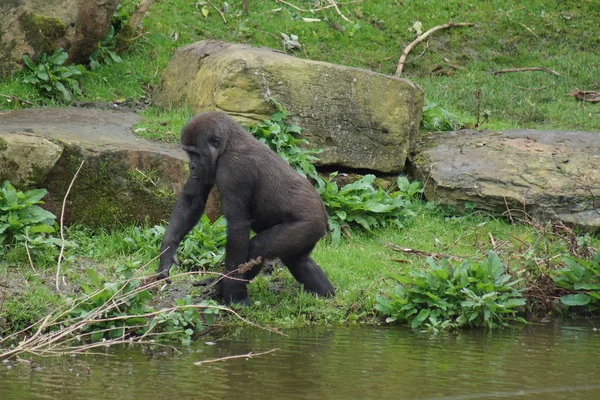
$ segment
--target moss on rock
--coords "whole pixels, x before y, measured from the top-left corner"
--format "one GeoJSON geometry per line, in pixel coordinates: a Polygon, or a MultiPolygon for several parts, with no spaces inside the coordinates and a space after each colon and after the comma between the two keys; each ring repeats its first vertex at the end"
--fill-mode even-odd
{"type": "Polygon", "coordinates": [[[65,35],[66,27],[64,23],[59,19],[54,17],[50,17],[32,12],[24,12],[19,18],[19,22],[25,34],[26,41],[34,48],[37,54],[48,53],[52,50],[54,42],[65,35]]]}

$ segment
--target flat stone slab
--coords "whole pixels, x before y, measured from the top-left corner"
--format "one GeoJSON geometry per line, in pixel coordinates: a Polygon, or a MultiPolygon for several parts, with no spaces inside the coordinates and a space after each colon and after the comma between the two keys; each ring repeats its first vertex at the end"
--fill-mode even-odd
{"type": "Polygon", "coordinates": [[[59,216],[64,196],[78,166],[85,161],[70,193],[67,209],[67,222],[77,221],[85,224],[102,226],[141,221],[158,222],[168,218],[173,207],[176,193],[180,190],[188,175],[187,159],[185,153],[175,145],[155,142],[139,138],[132,134],[133,125],[140,119],[135,113],[122,111],[69,108],[43,108],[0,112],[0,181],[8,180],[22,189],[42,187],[48,189],[44,207],[59,216]]]}
{"type": "Polygon", "coordinates": [[[412,159],[414,175],[425,183],[425,195],[427,199],[443,205],[461,206],[470,203],[483,210],[523,217],[523,212],[541,221],[560,220],[572,226],[591,231],[600,230],[600,133],[550,130],[506,130],[502,131],[463,131],[428,134],[421,138],[413,153],[412,159]]]}

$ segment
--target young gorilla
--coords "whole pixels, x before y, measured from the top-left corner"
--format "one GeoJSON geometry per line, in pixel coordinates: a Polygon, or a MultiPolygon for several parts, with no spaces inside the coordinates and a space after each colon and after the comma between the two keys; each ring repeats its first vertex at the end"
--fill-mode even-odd
{"type": "MultiPolygon", "coordinates": [[[[189,154],[190,176],[176,202],[161,247],[160,265],[158,271],[163,278],[168,277],[170,268],[176,260],[177,247],[186,234],[194,227],[203,213],[209,192],[215,183],[221,194],[222,209],[227,222],[226,267],[227,272],[235,271],[241,265],[260,256],[262,260],[278,258],[285,264],[297,281],[304,285],[305,290],[321,295],[334,295],[334,289],[321,269],[309,255],[319,239],[325,235],[327,228],[327,214],[319,195],[307,179],[298,174],[279,156],[244,130],[229,116],[220,112],[207,112],[196,115],[182,128],[181,139],[182,148],[189,154]],[[250,230],[257,234],[250,240],[250,230]]],[[[227,303],[236,302],[248,304],[247,283],[260,273],[261,265],[255,265],[248,272],[228,274],[235,279],[224,278],[222,284],[222,296],[227,303]]]]}

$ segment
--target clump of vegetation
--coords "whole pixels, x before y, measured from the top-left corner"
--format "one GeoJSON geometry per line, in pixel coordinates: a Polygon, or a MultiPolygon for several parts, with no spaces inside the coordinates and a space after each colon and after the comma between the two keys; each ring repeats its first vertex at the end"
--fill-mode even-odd
{"type": "Polygon", "coordinates": [[[28,55],[24,55],[23,59],[28,70],[22,82],[33,85],[42,95],[63,103],[71,103],[73,94],[82,94],[81,81],[82,76],[88,71],[81,65],[63,65],[68,58],[68,54],[61,48],[57,48],[52,55],[47,56],[44,52],[40,57],[37,63],[34,63],[28,55]]]}
{"type": "Polygon", "coordinates": [[[181,266],[185,269],[200,268],[206,268],[219,265],[224,262],[226,237],[226,221],[224,217],[220,217],[211,224],[209,219],[204,213],[199,222],[195,227],[186,237],[181,244],[180,251],[183,257],[182,258],[181,266]]]}
{"type": "Polygon", "coordinates": [[[302,129],[298,126],[294,125],[287,125],[284,120],[288,116],[288,112],[277,101],[270,101],[276,106],[277,110],[269,119],[250,127],[249,130],[257,139],[268,146],[287,162],[295,170],[301,174],[317,180],[318,176],[314,164],[318,159],[313,155],[322,152],[322,150],[312,150],[301,147],[308,145],[308,140],[298,137],[301,133],[302,129]]]}
{"type": "Polygon", "coordinates": [[[218,311],[211,307],[217,304],[212,301],[204,301],[197,307],[192,307],[192,301],[191,296],[177,300],[177,306],[167,312],[157,311],[149,305],[153,297],[150,291],[141,285],[142,280],[134,274],[140,269],[139,263],[129,263],[119,265],[116,271],[118,278],[114,281],[108,282],[99,274],[89,267],[86,271],[90,282],[81,286],[85,296],[73,300],[75,306],[71,309],[67,324],[78,324],[82,321],[90,321],[78,326],[77,335],[88,336],[93,343],[104,339],[114,339],[153,334],[151,336],[161,338],[163,334],[167,336],[169,340],[178,340],[188,345],[194,333],[204,330],[206,326],[211,324],[218,311]]]}
{"type": "Polygon", "coordinates": [[[328,179],[317,178],[316,188],[325,203],[329,216],[329,224],[333,242],[338,242],[343,231],[354,228],[359,228],[370,232],[375,228],[385,227],[391,224],[402,227],[405,220],[416,215],[412,206],[416,195],[423,190],[419,182],[409,182],[407,178],[403,176],[397,177],[396,185],[387,190],[374,186],[375,176],[370,174],[363,177],[355,182],[339,188],[336,182],[332,180],[338,173],[332,173],[328,179]]]}
{"type": "Polygon", "coordinates": [[[106,35],[98,42],[98,47],[91,55],[89,61],[89,66],[92,71],[97,70],[102,64],[107,65],[111,65],[115,63],[122,63],[122,58],[115,52],[116,44],[115,26],[111,24],[108,28],[106,35]]]}
{"type": "Polygon", "coordinates": [[[40,248],[57,245],[56,238],[47,235],[55,232],[55,215],[37,205],[43,203],[42,199],[48,192],[44,189],[36,189],[25,192],[18,191],[6,180],[0,187],[0,255],[6,251],[7,246],[16,245],[26,245],[33,251],[40,248]]]}
{"type": "Polygon", "coordinates": [[[396,275],[392,277],[400,283],[391,295],[378,297],[376,308],[386,317],[387,322],[400,322],[409,324],[413,329],[424,328],[435,332],[440,330],[464,327],[485,327],[490,329],[516,322],[525,321],[518,315],[524,311],[525,299],[517,286],[521,279],[515,279],[505,271],[505,267],[496,254],[491,250],[483,263],[467,260],[460,262],[443,259],[439,262],[428,258],[429,269],[412,271],[404,275],[396,275]]]}
{"type": "Polygon", "coordinates": [[[557,270],[551,272],[552,278],[557,287],[569,292],[562,295],[560,299],[561,303],[568,307],[580,307],[589,312],[597,310],[600,303],[600,249],[598,249],[592,259],[586,259],[569,256],[563,258],[565,266],[557,270]]]}
{"type": "Polygon", "coordinates": [[[428,132],[445,131],[451,131],[458,130],[464,127],[465,125],[457,116],[433,103],[424,104],[422,115],[422,117],[420,125],[423,130],[428,132]]]}

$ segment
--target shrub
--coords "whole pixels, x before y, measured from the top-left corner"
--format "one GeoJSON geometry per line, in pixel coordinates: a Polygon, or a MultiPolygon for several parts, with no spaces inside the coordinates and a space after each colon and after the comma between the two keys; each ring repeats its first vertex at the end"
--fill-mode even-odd
{"type": "Polygon", "coordinates": [[[304,176],[307,176],[313,179],[317,179],[317,173],[313,163],[318,159],[313,155],[319,153],[323,150],[311,150],[300,147],[300,145],[308,145],[308,140],[296,137],[301,134],[301,127],[294,125],[287,125],[284,121],[289,114],[277,101],[270,101],[276,106],[277,110],[270,119],[250,127],[249,130],[257,139],[268,146],[287,162],[291,167],[304,176]]]}
{"type": "Polygon", "coordinates": [[[600,249],[598,249],[594,257],[590,260],[569,256],[564,257],[565,267],[552,272],[552,278],[557,287],[567,290],[569,293],[562,295],[560,300],[562,304],[568,307],[586,307],[586,311],[595,311],[600,303],[600,249]]]}
{"type": "Polygon", "coordinates": [[[514,279],[504,271],[504,266],[495,253],[490,251],[486,260],[481,263],[467,260],[460,263],[444,259],[437,263],[431,257],[428,261],[430,269],[426,270],[411,271],[407,274],[393,277],[400,283],[389,296],[378,296],[376,308],[387,317],[386,322],[406,322],[413,328],[424,328],[435,331],[446,329],[464,327],[486,327],[490,329],[500,326],[504,326],[513,321],[524,321],[518,315],[524,308],[525,300],[520,291],[515,287],[522,279],[514,279]]]}
{"type": "Polygon", "coordinates": [[[458,117],[434,103],[429,103],[424,106],[422,115],[421,126],[422,129],[428,132],[443,131],[451,131],[460,129],[465,126],[459,119],[458,117]]]}
{"type": "Polygon", "coordinates": [[[32,247],[53,244],[52,240],[44,234],[54,233],[55,216],[37,205],[44,202],[40,200],[48,193],[45,189],[36,189],[25,192],[18,191],[6,180],[0,187],[0,254],[3,254],[5,245],[13,245],[19,243],[29,243],[32,247]]]}
{"type": "Polygon", "coordinates": [[[338,173],[332,173],[328,179],[317,178],[316,188],[325,203],[329,216],[329,223],[333,242],[339,242],[342,231],[348,228],[359,228],[370,232],[373,228],[386,226],[392,224],[402,227],[405,219],[416,215],[412,208],[412,199],[422,190],[419,182],[410,183],[406,177],[402,176],[398,177],[395,186],[386,191],[373,185],[375,175],[366,175],[354,183],[346,185],[341,188],[332,180],[338,173]]]}
{"type": "Polygon", "coordinates": [[[71,103],[73,94],[81,94],[82,91],[79,79],[88,71],[82,65],[71,65],[67,66],[63,65],[69,56],[62,48],[58,48],[51,56],[47,56],[45,53],[41,55],[36,65],[29,56],[24,55],[23,59],[29,71],[29,72],[22,81],[30,84],[35,87],[44,95],[60,102],[71,103]]]}

